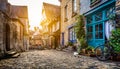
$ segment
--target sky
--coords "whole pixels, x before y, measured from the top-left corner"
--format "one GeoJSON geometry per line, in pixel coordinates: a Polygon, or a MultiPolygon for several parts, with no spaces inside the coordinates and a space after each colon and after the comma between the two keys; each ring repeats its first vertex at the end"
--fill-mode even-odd
{"type": "Polygon", "coordinates": [[[28,6],[28,13],[29,19],[30,29],[33,30],[35,26],[40,27],[41,29],[40,23],[42,16],[41,12],[42,14],[42,3],[44,2],[53,4],[57,5],[61,5],[60,4],[58,0],[8,0],[9,3],[13,5],[21,5],[28,6]]]}

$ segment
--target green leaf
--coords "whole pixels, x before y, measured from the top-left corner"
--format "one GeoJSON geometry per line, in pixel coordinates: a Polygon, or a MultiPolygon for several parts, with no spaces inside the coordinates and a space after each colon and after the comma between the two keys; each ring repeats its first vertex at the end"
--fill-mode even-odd
{"type": "Polygon", "coordinates": [[[119,53],[120,51],[120,28],[116,28],[118,29],[112,31],[112,36],[110,38],[110,45],[113,46],[114,51],[117,53],[119,53]]]}

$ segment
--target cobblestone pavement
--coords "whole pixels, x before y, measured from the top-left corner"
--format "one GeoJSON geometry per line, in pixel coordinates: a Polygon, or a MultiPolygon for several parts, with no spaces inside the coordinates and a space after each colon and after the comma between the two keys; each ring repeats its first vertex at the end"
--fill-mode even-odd
{"type": "Polygon", "coordinates": [[[104,62],[99,61],[95,58],[92,58],[84,56],[76,57],[72,55],[74,54],[70,53],[61,51],[51,50],[44,50],[38,51],[40,50],[34,50],[36,51],[32,51],[21,53],[21,55],[17,58],[13,58],[0,60],[0,69],[120,69],[120,62],[114,62],[110,61],[104,62]]]}

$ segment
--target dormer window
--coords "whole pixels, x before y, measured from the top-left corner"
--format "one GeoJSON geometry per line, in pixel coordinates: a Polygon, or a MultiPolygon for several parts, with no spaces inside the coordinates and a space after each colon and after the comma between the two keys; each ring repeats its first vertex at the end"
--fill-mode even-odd
{"type": "Polygon", "coordinates": [[[90,7],[92,7],[100,2],[102,0],[90,0],[90,7]]]}

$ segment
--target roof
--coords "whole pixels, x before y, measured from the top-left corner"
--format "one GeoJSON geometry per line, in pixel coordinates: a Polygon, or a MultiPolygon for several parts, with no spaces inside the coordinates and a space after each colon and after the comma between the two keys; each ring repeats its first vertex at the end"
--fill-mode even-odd
{"type": "Polygon", "coordinates": [[[45,13],[45,14],[48,20],[55,20],[60,18],[60,14],[61,10],[60,12],[60,6],[55,5],[47,3],[44,2],[43,4],[42,15],[44,11],[45,13]]]}
{"type": "Polygon", "coordinates": [[[27,6],[19,6],[11,5],[11,17],[14,18],[18,18],[16,17],[23,18],[28,18],[28,10],[27,6]]]}

